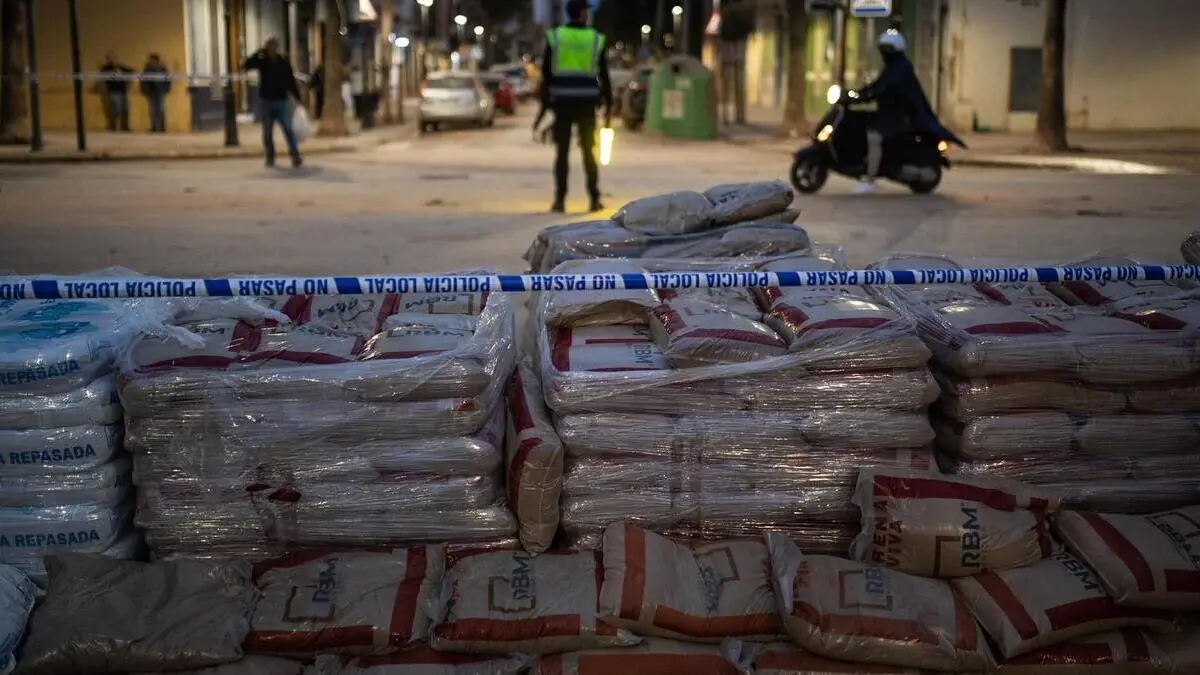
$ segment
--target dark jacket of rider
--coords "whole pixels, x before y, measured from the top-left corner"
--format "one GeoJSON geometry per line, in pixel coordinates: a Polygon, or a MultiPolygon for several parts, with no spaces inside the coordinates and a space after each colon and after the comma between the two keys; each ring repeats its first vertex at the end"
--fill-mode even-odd
{"type": "Polygon", "coordinates": [[[867,101],[874,100],[878,103],[875,125],[878,132],[885,138],[915,131],[932,131],[940,125],[915,73],[914,67],[902,51],[884,52],[885,66],[877,79],[858,92],[860,99],[867,101]]]}

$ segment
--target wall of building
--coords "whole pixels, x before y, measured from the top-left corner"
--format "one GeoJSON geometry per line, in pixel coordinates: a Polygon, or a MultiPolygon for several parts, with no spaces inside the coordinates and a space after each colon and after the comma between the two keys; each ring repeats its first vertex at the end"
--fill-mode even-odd
{"type": "MultiPolygon", "coordinates": [[[[1194,0],[1090,0],[1068,4],[1066,67],[1066,90],[1069,127],[1080,130],[1200,129],[1200,89],[1180,85],[1194,81],[1200,50],[1186,9],[1194,9],[1194,0]]],[[[1041,47],[1046,7],[1035,0],[949,0],[947,43],[943,51],[946,100],[941,110],[958,129],[969,129],[973,126],[1024,132],[1034,126],[1035,112],[1009,112],[1010,50],[1015,47],[1041,47]]]]}
{"type": "MultiPolygon", "coordinates": [[[[123,0],[119,2],[77,2],[82,66],[83,71],[97,71],[103,63],[107,52],[113,49],[126,65],[138,70],[142,68],[149,53],[158,52],[171,72],[186,72],[188,63],[185,44],[183,3],[176,0],[123,0]]],[[[40,88],[43,129],[50,130],[74,129],[73,81],[64,75],[72,71],[67,0],[39,0],[35,5],[38,72],[63,76],[42,80],[40,88]]],[[[190,110],[186,87],[176,82],[168,96],[166,112],[168,131],[187,131],[190,127],[190,110]]],[[[105,129],[106,123],[100,86],[88,81],[85,85],[85,122],[89,129],[105,129]]],[[[136,83],[130,83],[130,122],[132,130],[143,131],[149,128],[148,106],[136,83]]]]}

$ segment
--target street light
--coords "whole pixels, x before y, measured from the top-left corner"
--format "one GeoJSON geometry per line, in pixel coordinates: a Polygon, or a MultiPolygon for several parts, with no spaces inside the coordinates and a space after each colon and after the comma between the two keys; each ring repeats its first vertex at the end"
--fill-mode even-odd
{"type": "Polygon", "coordinates": [[[421,42],[420,47],[418,77],[423,80],[426,75],[426,67],[428,38],[429,11],[435,0],[416,0],[421,10],[421,26],[420,30],[421,42]]]}
{"type": "Polygon", "coordinates": [[[643,24],[641,28],[642,43],[645,47],[648,43],[652,29],[649,24],[643,24]]]}
{"type": "Polygon", "coordinates": [[[679,5],[674,5],[671,10],[671,14],[673,15],[674,27],[673,34],[676,38],[675,42],[678,43],[678,39],[681,33],[682,17],[684,11],[683,7],[679,5]]]}
{"type": "Polygon", "coordinates": [[[474,34],[478,37],[482,37],[485,32],[485,28],[480,25],[479,26],[475,26],[474,30],[474,34]]]}
{"type": "Polygon", "coordinates": [[[395,41],[396,46],[402,49],[406,48],[410,46],[411,42],[409,38],[405,36],[399,36],[395,41]]]}
{"type": "Polygon", "coordinates": [[[454,17],[454,22],[457,26],[457,31],[460,42],[462,41],[464,28],[468,21],[468,19],[465,15],[459,14],[454,17]]]}

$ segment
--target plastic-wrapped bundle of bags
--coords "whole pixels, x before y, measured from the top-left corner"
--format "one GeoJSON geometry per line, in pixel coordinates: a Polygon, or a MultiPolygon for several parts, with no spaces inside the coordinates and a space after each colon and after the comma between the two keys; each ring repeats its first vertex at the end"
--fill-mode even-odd
{"type": "MultiPolygon", "coordinates": [[[[845,551],[857,520],[849,500],[858,466],[933,470],[928,446],[934,438],[923,409],[937,397],[937,387],[925,365],[930,354],[905,318],[871,300],[863,289],[779,289],[719,288],[713,288],[548,292],[539,297],[537,334],[544,387],[567,458],[563,484],[563,527],[574,543],[595,548],[606,524],[630,519],[662,533],[717,537],[756,533],[766,528],[789,529],[810,548],[845,551]]],[[[824,257],[790,257],[768,261],[598,260],[563,264],[560,273],[691,271],[716,274],[731,270],[764,280],[763,269],[809,269],[825,275],[842,269],[833,250],[824,257]]]]}
{"type": "Polygon", "coordinates": [[[510,296],[477,292],[291,297],[253,315],[232,316],[227,308],[201,305],[179,318],[182,340],[143,335],[122,365],[122,392],[139,496],[137,519],[155,555],[194,554],[264,556],[292,546],[377,545],[424,541],[494,541],[515,536],[518,527],[506,505],[502,474],[505,428],[504,393],[514,361],[514,318],[510,296]]]}
{"type": "MultiPolygon", "coordinates": [[[[1149,512],[1192,502],[1200,489],[1194,449],[1200,441],[1200,400],[1195,383],[1200,364],[1185,327],[1200,313],[1200,301],[1187,289],[1167,282],[1082,279],[1054,286],[998,274],[974,284],[875,287],[875,292],[892,307],[912,317],[933,353],[942,396],[933,410],[943,468],[965,475],[1014,477],[1061,490],[1070,506],[1120,512],[1149,512]]],[[[957,268],[967,264],[941,256],[895,255],[875,265],[897,269],[957,268]]],[[[1134,262],[1123,258],[1095,258],[1067,265],[1119,265],[1134,262]]]]}
{"type": "Polygon", "coordinates": [[[789,208],[794,196],[786,183],[776,181],[715,186],[703,193],[687,191],[649,197],[633,201],[620,209],[610,219],[549,227],[541,231],[524,256],[532,271],[546,274],[565,261],[596,258],[649,258],[706,259],[744,257],[761,257],[809,251],[811,242],[806,232],[793,224],[800,213],[789,208]]]}
{"type": "Polygon", "coordinates": [[[160,324],[167,311],[164,303],[141,301],[61,300],[13,300],[0,303],[0,460],[0,562],[17,566],[39,583],[46,581],[42,555],[66,552],[103,552],[115,558],[133,558],[139,551],[140,540],[131,525],[134,504],[130,461],[123,449],[122,411],[117,395],[115,359],[131,343],[138,331],[160,324]]]}

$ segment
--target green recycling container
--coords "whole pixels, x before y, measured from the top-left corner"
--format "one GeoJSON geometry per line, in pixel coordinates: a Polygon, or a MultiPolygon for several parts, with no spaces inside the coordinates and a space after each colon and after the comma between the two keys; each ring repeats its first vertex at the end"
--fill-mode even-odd
{"type": "Polygon", "coordinates": [[[716,84],[713,74],[699,59],[686,55],[678,55],[663,61],[656,69],[651,78],[646,116],[646,129],[666,136],[698,140],[714,140],[718,137],[716,84]]]}

